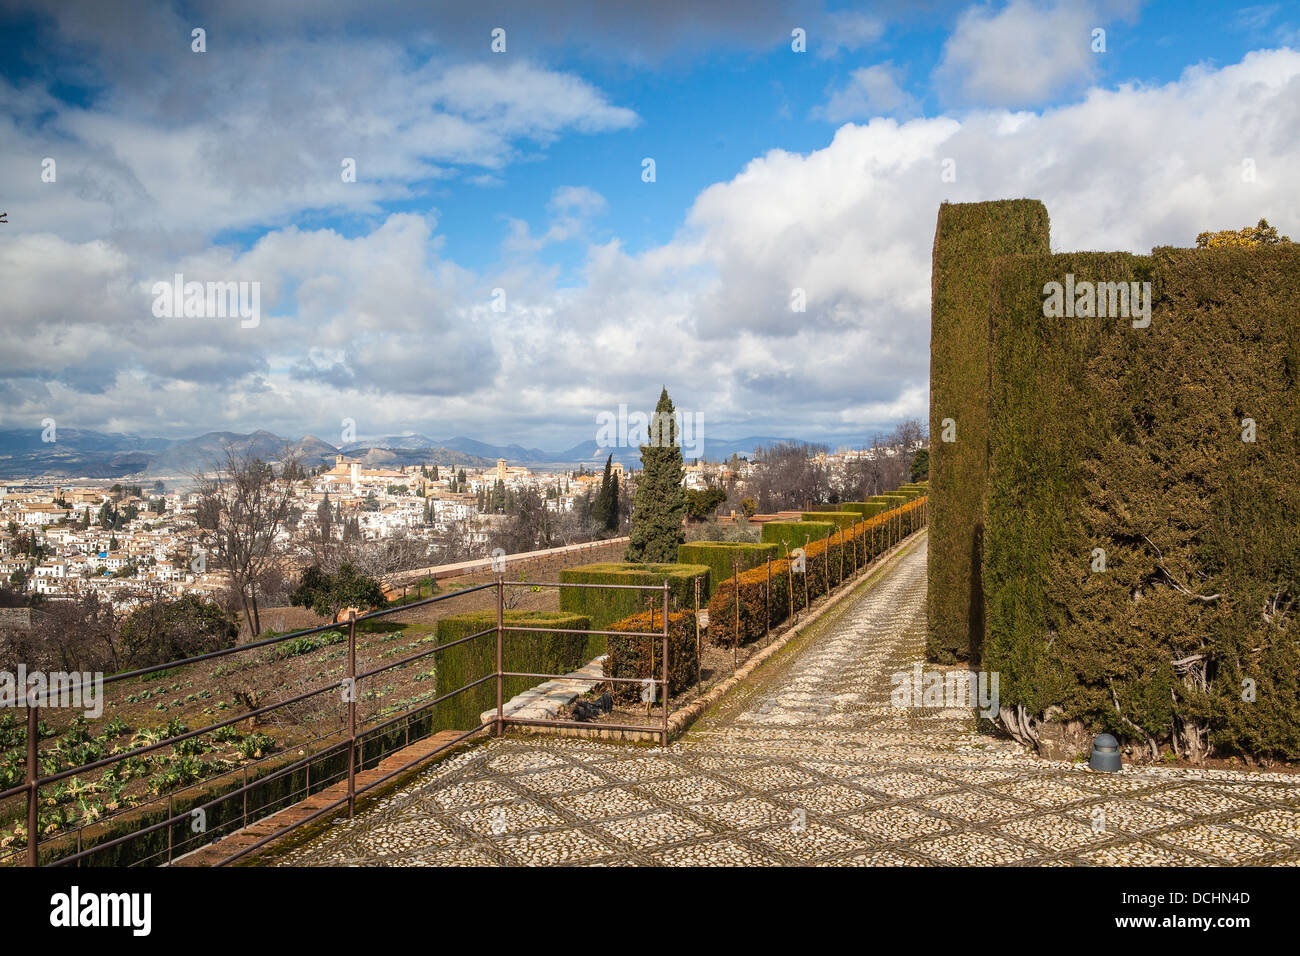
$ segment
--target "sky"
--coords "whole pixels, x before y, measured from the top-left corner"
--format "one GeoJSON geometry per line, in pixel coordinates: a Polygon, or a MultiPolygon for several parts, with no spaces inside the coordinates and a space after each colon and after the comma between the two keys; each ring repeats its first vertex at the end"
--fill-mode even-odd
{"type": "Polygon", "coordinates": [[[1027,196],[1047,203],[1054,251],[1192,246],[1198,232],[1270,221],[1286,234],[1300,234],[1300,5],[1116,0],[845,4],[684,0],[620,4],[549,0],[545,4],[229,0],[223,3],[0,1],[0,428],[73,428],[179,438],[219,430],[341,439],[410,433],[559,449],[596,437],[600,415],[653,407],[662,386],[710,439],[764,435],[852,445],[928,411],[930,256],[938,204],[1027,196]],[[258,317],[169,314],[158,295],[178,272],[186,282],[256,282],[258,317]]]}

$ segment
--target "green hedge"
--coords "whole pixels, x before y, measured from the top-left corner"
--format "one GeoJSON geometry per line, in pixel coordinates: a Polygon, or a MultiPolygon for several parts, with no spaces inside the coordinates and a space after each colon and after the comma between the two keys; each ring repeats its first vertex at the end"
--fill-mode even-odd
{"type": "Polygon", "coordinates": [[[762,540],[779,546],[783,544],[791,551],[797,548],[803,548],[808,543],[823,539],[836,529],[834,523],[827,521],[772,521],[763,523],[761,532],[762,540]]]}
{"type": "Polygon", "coordinates": [[[860,517],[868,518],[882,511],[886,506],[885,502],[869,501],[861,502],[847,502],[841,503],[839,507],[844,510],[856,512],[860,517]]]}
{"type": "MultiPolygon", "coordinates": [[[[673,564],[597,563],[561,570],[559,581],[569,583],[640,585],[662,586],[665,581],[669,583],[672,607],[683,609],[694,607],[694,581],[701,578],[701,595],[709,592],[709,567],[704,564],[673,564]]],[[[653,607],[662,607],[662,594],[648,591],[617,589],[564,587],[560,589],[559,602],[562,611],[585,614],[591,618],[591,629],[606,630],[610,624],[653,607]]]]}
{"type": "MultiPolygon", "coordinates": [[[[628,637],[610,636],[609,653],[604,663],[604,675],[608,677],[643,679],[648,676],[662,679],[662,637],[628,637]]],[[[695,683],[699,674],[694,612],[670,612],[668,616],[669,634],[669,695],[679,694],[695,683]]],[[[619,631],[662,633],[663,615],[661,609],[642,613],[614,623],[609,629],[619,631]]],[[[622,702],[639,700],[642,689],[635,684],[611,684],[611,695],[622,702]]]]}
{"type": "MultiPolygon", "coordinates": [[[[507,671],[565,674],[582,666],[603,652],[603,643],[591,635],[558,633],[547,628],[587,630],[592,626],[589,616],[573,613],[511,610],[503,613],[504,624],[515,626],[537,626],[536,630],[504,633],[502,658],[507,671]]],[[[441,696],[495,671],[496,667],[495,611],[460,613],[437,622],[438,644],[444,645],[491,627],[489,633],[436,654],[436,696],[441,696]]],[[[437,705],[436,721],[439,729],[468,730],[478,725],[482,712],[496,707],[496,682],[488,681],[437,705]]],[[[507,678],[504,683],[505,701],[541,682],[532,678],[507,678]]]]}
{"type": "Polygon", "coordinates": [[[983,574],[988,607],[984,668],[999,671],[1002,706],[1022,706],[1033,717],[1059,706],[1062,716],[1137,742],[1151,752],[1173,745],[1185,750],[1189,730],[1204,729],[1217,749],[1292,760],[1300,758],[1300,613],[1277,610],[1300,595],[1300,264],[1300,246],[1287,244],[1269,248],[1158,249],[1146,258],[1118,253],[1049,255],[1004,259],[994,270],[988,486],[983,574]],[[1136,330],[1126,318],[1044,318],[1042,287],[1070,272],[1080,281],[1152,282],[1151,327],[1136,330]],[[1256,421],[1255,442],[1242,441],[1244,417],[1256,421]],[[1096,548],[1105,552],[1105,571],[1095,571],[1096,548]]]}
{"type": "Polygon", "coordinates": [[[847,530],[862,519],[862,515],[855,511],[847,510],[840,511],[806,512],[801,514],[802,520],[806,522],[829,522],[835,525],[838,529],[847,530]]]}
{"type": "Polygon", "coordinates": [[[1050,252],[1048,212],[1042,203],[1035,200],[1010,200],[967,204],[943,204],[939,209],[933,250],[930,385],[930,534],[928,567],[929,659],[938,662],[977,661],[983,636],[982,593],[978,570],[981,554],[983,493],[987,474],[987,434],[990,278],[992,263],[997,257],[1022,253],[1043,254],[1050,252]],[[943,441],[943,419],[952,419],[956,425],[956,441],[943,441]]]}
{"type": "Polygon", "coordinates": [[[701,587],[701,606],[705,605],[720,580],[733,574],[736,565],[742,572],[779,556],[777,545],[768,543],[699,541],[680,545],[678,549],[678,564],[706,565],[709,569],[708,584],[701,587]]]}

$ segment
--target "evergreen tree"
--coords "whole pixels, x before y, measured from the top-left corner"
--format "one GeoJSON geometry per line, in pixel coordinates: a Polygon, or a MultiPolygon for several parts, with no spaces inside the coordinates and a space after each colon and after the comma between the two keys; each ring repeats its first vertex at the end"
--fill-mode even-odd
{"type": "Polygon", "coordinates": [[[617,532],[620,524],[620,488],[617,474],[611,474],[611,484],[608,512],[605,523],[606,530],[617,532]]]}
{"type": "Polygon", "coordinates": [[[652,418],[648,445],[641,446],[642,471],[637,483],[634,499],[629,543],[624,560],[634,562],[676,562],[678,546],[684,541],[684,524],[686,513],[686,499],[683,487],[683,460],[676,430],[673,405],[664,387],[652,418]]]}
{"type": "Polygon", "coordinates": [[[611,513],[616,514],[617,498],[616,493],[611,499],[612,457],[612,452],[606,462],[600,488],[593,506],[592,515],[594,523],[601,527],[609,528],[611,513]]]}

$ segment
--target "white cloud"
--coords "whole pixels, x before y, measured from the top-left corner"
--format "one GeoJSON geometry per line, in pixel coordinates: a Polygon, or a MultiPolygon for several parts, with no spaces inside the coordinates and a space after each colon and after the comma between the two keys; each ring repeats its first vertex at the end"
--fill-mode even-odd
{"type": "Polygon", "coordinates": [[[589,187],[562,186],[556,189],[547,205],[550,227],[540,236],[534,236],[525,221],[507,217],[509,232],[504,244],[505,249],[514,252],[535,252],[551,243],[571,240],[586,237],[593,219],[607,212],[608,205],[603,196],[589,187]]]}
{"type": "Polygon", "coordinates": [[[1061,91],[1074,88],[1095,77],[1099,54],[1091,52],[1092,29],[1105,27],[1105,20],[1137,5],[1120,0],[1116,3],[1025,0],[1013,0],[1004,7],[973,6],[962,14],[947,41],[933,78],[944,102],[963,102],[1016,107],[1040,104],[1061,91]]]}
{"type": "Polygon", "coordinates": [[[849,10],[828,12],[820,21],[809,38],[811,48],[820,59],[834,57],[842,51],[856,51],[879,40],[884,33],[885,24],[880,18],[866,13],[849,10]]]}
{"type": "Polygon", "coordinates": [[[919,102],[901,86],[902,72],[887,62],[854,70],[846,86],[831,90],[827,103],[813,110],[813,116],[835,123],[894,114],[913,114],[919,111],[919,102]]]}
{"type": "Polygon", "coordinates": [[[0,79],[0,98],[14,105],[0,120],[0,178],[14,185],[6,200],[11,223],[38,223],[67,237],[103,236],[105,229],[163,231],[171,237],[173,251],[192,250],[196,241],[224,230],[283,224],[305,211],[350,211],[379,216],[381,202],[405,200],[428,192],[428,183],[467,173],[480,181],[562,135],[624,129],[639,122],[634,111],[610,103],[604,94],[580,78],[521,61],[494,66],[412,60],[398,44],[358,39],[349,43],[291,41],[269,51],[252,46],[211,53],[199,70],[188,60],[176,67],[175,90],[122,90],[88,108],[56,103],[37,85],[15,87],[0,79]],[[58,178],[55,184],[41,182],[39,160],[47,155],[57,160],[58,178]],[[341,181],[343,159],[356,160],[356,182],[341,181]],[[336,84],[321,86],[321,75],[340,78],[336,84]]]}

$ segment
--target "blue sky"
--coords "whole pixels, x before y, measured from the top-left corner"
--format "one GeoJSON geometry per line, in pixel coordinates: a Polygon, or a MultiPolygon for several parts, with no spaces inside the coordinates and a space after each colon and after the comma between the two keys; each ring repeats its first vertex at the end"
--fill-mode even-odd
{"type": "Polygon", "coordinates": [[[69,427],[181,436],[216,428],[335,435],[349,418],[363,437],[409,431],[560,448],[592,437],[599,412],[653,402],[661,383],[717,437],[782,434],[835,443],[859,441],[928,409],[928,250],[938,203],[1031,194],[1048,202],[1056,248],[1145,248],[1189,244],[1201,229],[1239,227],[1264,216],[1295,235],[1299,210],[1294,177],[1300,91],[1298,6],[1133,1],[887,4],[495,4],[431,11],[429,3],[35,3],[0,0],[0,212],[0,284],[11,290],[2,319],[16,346],[0,362],[0,426],[35,427],[47,416],[69,427]],[[259,281],[263,314],[257,325],[153,315],[150,288],[178,271],[197,281],[259,281]],[[340,182],[341,158],[357,159],[357,183],[340,182]],[[42,159],[57,160],[57,181],[40,180],[42,159]],[[506,52],[490,51],[493,28],[506,29],[506,52]],[[790,49],[794,28],[807,31],[806,53],[790,49]],[[808,311],[791,313],[792,290],[804,290],[808,311]],[[192,28],[205,29],[206,52],[191,50],[192,28]],[[642,182],[642,158],[654,158],[656,181],[642,182]],[[1105,52],[1091,50],[1095,28],[1105,29],[1105,52]]]}

